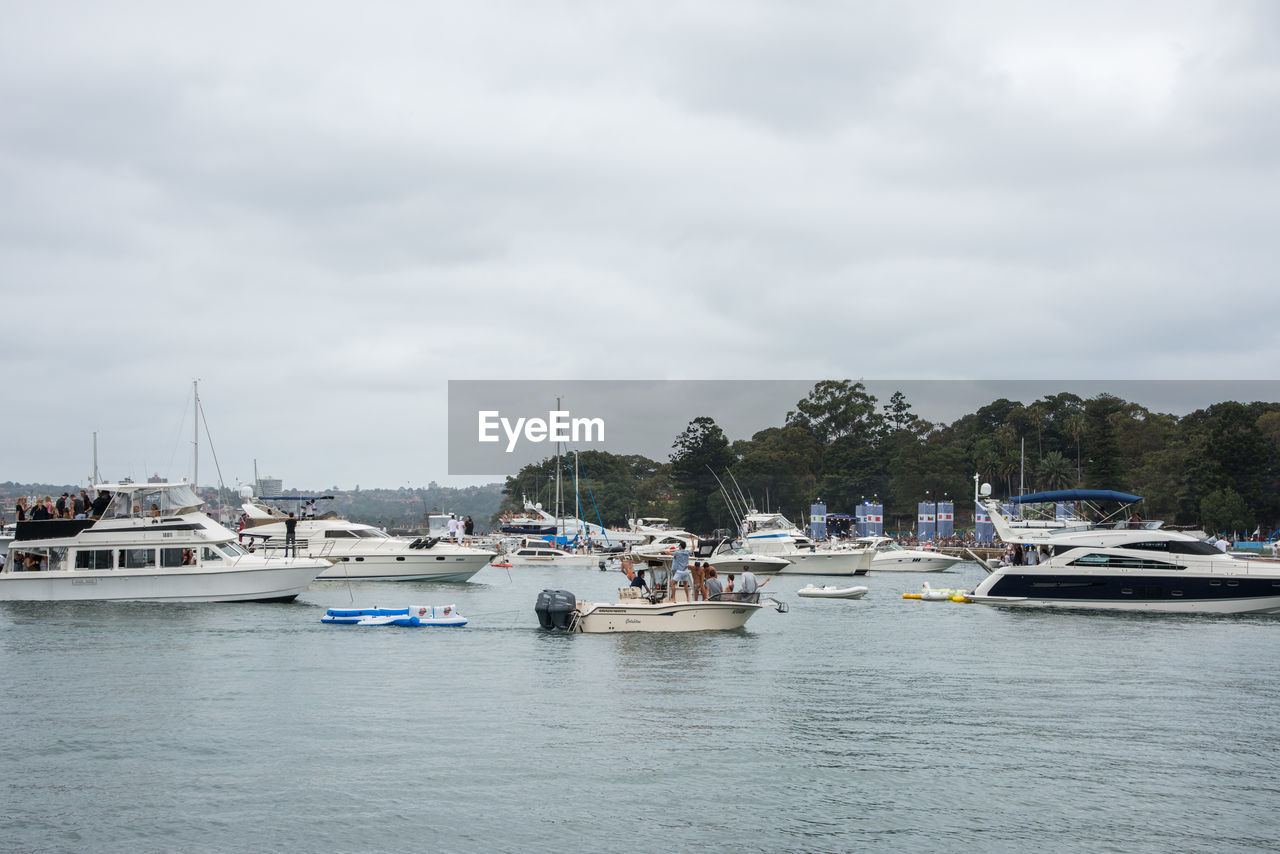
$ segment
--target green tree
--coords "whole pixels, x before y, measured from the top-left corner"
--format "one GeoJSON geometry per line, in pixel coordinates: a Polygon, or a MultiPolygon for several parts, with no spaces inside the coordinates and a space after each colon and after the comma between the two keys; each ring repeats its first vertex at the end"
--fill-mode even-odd
{"type": "Polygon", "coordinates": [[[1065,488],[1072,482],[1074,475],[1071,464],[1059,451],[1051,451],[1040,459],[1036,467],[1036,476],[1039,489],[1048,490],[1056,490],[1065,488]]]}
{"type": "Polygon", "coordinates": [[[675,440],[671,457],[671,475],[673,484],[679,491],[677,523],[694,533],[707,533],[726,521],[736,527],[737,520],[731,519],[727,508],[720,497],[717,476],[721,476],[736,461],[724,433],[711,417],[702,416],[692,420],[686,428],[675,440]]]}
{"type": "Polygon", "coordinates": [[[1254,515],[1242,496],[1230,488],[1213,490],[1201,501],[1200,508],[1202,524],[1208,532],[1232,534],[1236,532],[1251,532],[1256,524],[1254,515]]]}

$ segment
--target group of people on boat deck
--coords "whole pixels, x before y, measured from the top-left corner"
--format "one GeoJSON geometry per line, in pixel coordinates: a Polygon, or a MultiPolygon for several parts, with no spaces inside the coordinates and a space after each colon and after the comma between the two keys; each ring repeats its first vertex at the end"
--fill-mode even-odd
{"type": "MultiPolygon", "coordinates": [[[[727,574],[726,581],[722,583],[715,567],[704,561],[689,561],[691,552],[687,547],[674,551],[669,583],[661,585],[661,592],[651,588],[644,576],[644,568],[636,570],[629,585],[652,595],[661,594],[661,598],[675,603],[677,589],[684,586],[686,593],[686,601],[711,601],[731,599],[756,593],[761,585],[750,570],[744,570],[736,580],[734,574],[727,574]]],[[[630,561],[624,561],[624,571],[629,569],[630,561]]]]}
{"type": "Polygon", "coordinates": [[[75,497],[65,492],[55,500],[49,495],[29,501],[26,497],[18,498],[15,507],[17,522],[62,519],[99,519],[111,501],[111,493],[100,489],[97,499],[90,499],[86,490],[81,489],[75,497]]]}
{"type": "Polygon", "coordinates": [[[456,514],[451,514],[447,526],[448,537],[450,541],[459,544],[463,544],[468,543],[474,532],[474,523],[472,519],[469,515],[463,520],[457,518],[456,514]]]}

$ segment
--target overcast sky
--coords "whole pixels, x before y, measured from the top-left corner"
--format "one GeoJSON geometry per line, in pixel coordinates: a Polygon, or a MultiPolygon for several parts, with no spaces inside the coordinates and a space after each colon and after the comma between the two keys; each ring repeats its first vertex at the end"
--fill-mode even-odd
{"type": "MultiPolygon", "coordinates": [[[[94,430],[104,477],[191,476],[191,381],[198,377],[213,445],[227,483],[269,473],[293,487],[414,486],[447,478],[445,419],[448,379],[1275,378],[1280,160],[1280,5],[1273,2],[735,2],[183,3],[4,2],[0,42],[0,280],[3,284],[6,419],[0,480],[81,482],[91,467],[94,430]]],[[[208,447],[201,451],[200,482],[216,480],[208,447]]]]}

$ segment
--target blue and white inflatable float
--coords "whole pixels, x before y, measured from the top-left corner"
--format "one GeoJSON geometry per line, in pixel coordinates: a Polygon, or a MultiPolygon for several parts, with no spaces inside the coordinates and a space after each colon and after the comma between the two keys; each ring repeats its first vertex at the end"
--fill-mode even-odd
{"type": "Polygon", "coordinates": [[[468,619],[457,613],[456,604],[437,606],[411,606],[399,609],[374,608],[368,609],[329,609],[321,619],[322,623],[333,624],[367,626],[442,627],[461,627],[467,625],[468,619]]]}

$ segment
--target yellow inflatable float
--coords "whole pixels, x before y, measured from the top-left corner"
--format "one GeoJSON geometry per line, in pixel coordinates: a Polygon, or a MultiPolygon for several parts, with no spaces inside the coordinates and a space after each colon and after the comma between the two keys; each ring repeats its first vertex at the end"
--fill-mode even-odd
{"type": "Polygon", "coordinates": [[[901,598],[928,601],[950,601],[964,603],[972,602],[965,594],[964,590],[947,588],[933,588],[925,581],[919,593],[903,593],[901,598]]]}

